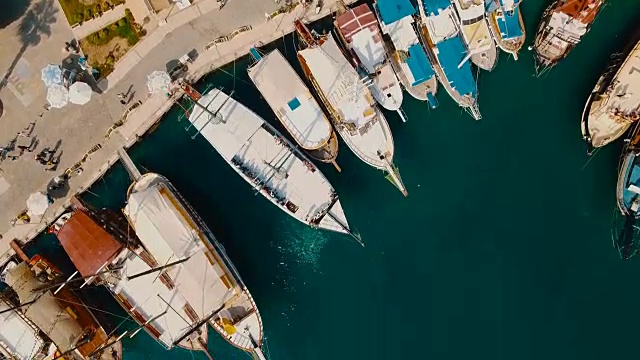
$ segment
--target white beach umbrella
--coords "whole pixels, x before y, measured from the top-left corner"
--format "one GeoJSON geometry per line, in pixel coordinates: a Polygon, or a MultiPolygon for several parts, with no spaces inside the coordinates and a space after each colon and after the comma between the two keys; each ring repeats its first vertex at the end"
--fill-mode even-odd
{"type": "Polygon", "coordinates": [[[27,201],[28,214],[31,216],[40,216],[44,214],[49,206],[49,201],[48,196],[40,192],[35,192],[30,195],[27,201]]]}
{"type": "Polygon", "coordinates": [[[168,73],[164,71],[155,71],[148,76],[147,85],[150,93],[168,92],[171,84],[171,79],[168,73]]]}
{"type": "Polygon", "coordinates": [[[93,91],[89,84],[79,81],[72,84],[69,88],[69,101],[75,104],[79,104],[81,105],[85,104],[90,101],[91,97],[93,91]]]}
{"type": "Polygon", "coordinates": [[[47,95],[47,100],[51,106],[57,108],[61,108],[67,105],[69,98],[69,94],[67,89],[61,85],[55,84],[48,88],[47,95]]]}
{"type": "Polygon", "coordinates": [[[49,64],[41,70],[41,78],[45,85],[45,86],[49,87],[58,84],[62,84],[62,68],[58,65],[49,64]]]}

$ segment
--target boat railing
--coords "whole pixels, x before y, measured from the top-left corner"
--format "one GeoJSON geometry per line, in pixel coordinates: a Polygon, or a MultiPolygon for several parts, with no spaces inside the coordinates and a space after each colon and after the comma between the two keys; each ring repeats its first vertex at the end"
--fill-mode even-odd
{"type": "Polygon", "coordinates": [[[287,201],[286,197],[279,193],[278,190],[271,186],[270,185],[268,180],[262,178],[261,173],[257,171],[249,164],[244,162],[243,159],[238,156],[234,156],[231,160],[231,164],[240,170],[246,177],[250,179],[257,189],[259,191],[275,200],[279,204],[282,206],[286,206],[288,201],[287,201]]]}

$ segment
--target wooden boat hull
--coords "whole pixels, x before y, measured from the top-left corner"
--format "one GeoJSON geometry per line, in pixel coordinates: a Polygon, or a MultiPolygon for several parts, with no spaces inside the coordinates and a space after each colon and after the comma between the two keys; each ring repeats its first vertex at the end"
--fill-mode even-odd
{"type": "Polygon", "coordinates": [[[497,22],[497,18],[499,10],[498,10],[491,13],[487,19],[489,23],[489,27],[492,33],[497,45],[504,51],[512,55],[516,61],[518,58],[518,53],[524,44],[526,37],[526,30],[524,22],[522,17],[522,13],[518,10],[518,19],[520,27],[522,31],[522,35],[516,38],[512,39],[503,39],[500,32],[497,22]]]}

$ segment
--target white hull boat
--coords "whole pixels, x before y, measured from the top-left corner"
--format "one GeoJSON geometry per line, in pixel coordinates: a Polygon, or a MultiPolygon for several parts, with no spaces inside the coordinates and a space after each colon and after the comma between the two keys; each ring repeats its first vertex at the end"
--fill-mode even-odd
{"type": "Polygon", "coordinates": [[[213,89],[200,98],[190,115],[189,120],[198,131],[236,172],[258,192],[287,214],[304,223],[313,227],[348,234],[356,237],[351,231],[336,192],[330,183],[315,165],[300,151],[274,128],[253,112],[219,89],[213,89]]]}
{"type": "Polygon", "coordinates": [[[206,321],[232,345],[248,352],[262,354],[260,349],[263,344],[263,327],[258,309],[252,297],[226,253],[203,221],[166,178],[155,173],[148,173],[143,175],[131,185],[124,213],[151,259],[140,257],[141,253],[129,252],[124,261],[123,280],[114,287],[138,312],[153,318],[146,321],[153,324],[161,333],[158,339],[168,348],[181,342],[192,332],[206,330],[206,321]],[[151,269],[150,262],[155,268],[164,266],[159,275],[134,277],[151,269]]]}
{"type": "Polygon", "coordinates": [[[377,108],[369,90],[360,80],[359,75],[344,56],[335,40],[331,34],[318,40],[309,32],[305,25],[298,21],[295,24],[299,35],[307,45],[307,48],[298,51],[298,58],[305,73],[318,92],[320,97],[332,116],[336,128],[343,140],[356,155],[364,162],[376,168],[387,172],[390,180],[404,195],[408,195],[397,169],[393,164],[394,144],[390,128],[382,112],[377,108]]]}
{"type": "Polygon", "coordinates": [[[309,153],[311,157],[322,162],[331,163],[339,170],[335,160],[338,154],[338,144],[337,137],[329,121],[309,90],[295,71],[277,49],[263,56],[253,47],[250,52],[256,62],[248,68],[249,76],[280,121],[297,143],[309,153]]]}

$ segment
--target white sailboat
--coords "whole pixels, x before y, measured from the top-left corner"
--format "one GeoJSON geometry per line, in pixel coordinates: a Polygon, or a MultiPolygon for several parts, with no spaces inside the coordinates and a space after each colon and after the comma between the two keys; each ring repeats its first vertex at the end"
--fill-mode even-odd
{"type": "Polygon", "coordinates": [[[124,263],[123,280],[115,286],[138,312],[152,318],[148,319],[161,334],[156,338],[168,348],[189,339],[191,332],[206,330],[206,321],[231,344],[248,352],[262,354],[260,349],[263,343],[263,327],[258,309],[252,297],[226,253],[203,221],[166,178],[155,173],[148,173],[139,177],[130,187],[124,213],[151,259],[144,259],[138,254],[129,252],[124,263]],[[155,280],[156,276],[135,276],[152,270],[149,261],[159,270],[159,281],[155,280]]]}
{"type": "Polygon", "coordinates": [[[363,80],[378,103],[387,110],[396,111],[400,109],[403,99],[402,89],[394,71],[387,57],[383,40],[375,16],[367,4],[362,4],[344,12],[336,17],[335,27],[342,41],[354,60],[358,72],[366,76],[363,80]]]}
{"type": "Polygon", "coordinates": [[[197,104],[189,116],[189,120],[198,131],[237,173],[258,192],[287,214],[304,223],[313,227],[348,234],[360,242],[359,238],[351,231],[336,192],[330,183],[315,165],[299,150],[274,128],[253,112],[219,89],[213,89],[197,100],[197,104]]]}
{"type": "Polygon", "coordinates": [[[329,35],[317,40],[300,21],[296,21],[295,25],[299,35],[306,44],[308,48],[298,51],[298,58],[305,73],[314,86],[323,102],[331,114],[339,134],[352,151],[364,162],[376,168],[387,172],[389,180],[407,197],[408,194],[397,169],[393,164],[394,148],[393,138],[388,124],[382,112],[376,107],[370,92],[348,60],[344,57],[333,36],[329,35]]]}
{"type": "Polygon", "coordinates": [[[387,35],[390,41],[388,48],[392,54],[391,62],[400,81],[407,92],[416,99],[429,102],[432,109],[438,106],[435,96],[437,91],[437,78],[424,49],[421,44],[415,26],[415,16],[417,12],[409,0],[376,0],[374,6],[383,34],[387,35]]]}
{"type": "Polygon", "coordinates": [[[485,20],[485,6],[483,0],[453,0],[453,2],[460,20],[462,35],[470,55],[471,61],[480,68],[489,71],[493,70],[497,62],[497,50],[489,28],[488,24],[485,20]]]}
{"type": "Polygon", "coordinates": [[[281,123],[293,137],[297,144],[306,150],[312,158],[323,162],[332,163],[340,172],[340,169],[335,161],[338,154],[338,144],[337,137],[329,121],[311,93],[292,67],[277,49],[263,56],[253,47],[250,52],[256,62],[247,69],[250,78],[272,109],[281,123]]]}

